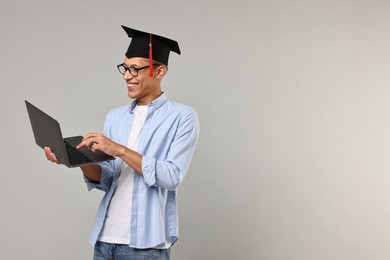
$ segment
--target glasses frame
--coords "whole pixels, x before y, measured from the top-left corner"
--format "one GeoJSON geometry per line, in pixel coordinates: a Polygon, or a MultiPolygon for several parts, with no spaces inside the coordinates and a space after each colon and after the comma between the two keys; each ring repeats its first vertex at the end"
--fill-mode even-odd
{"type": "MultiPolygon", "coordinates": [[[[125,75],[126,71],[130,73],[133,77],[137,77],[139,73],[139,71],[149,67],[151,66],[149,65],[142,67],[138,68],[133,66],[128,67],[123,63],[118,65],[117,64],[118,71],[123,75],[125,75]],[[121,68],[124,68],[125,71],[122,74],[121,68]],[[132,72],[133,70],[133,74],[132,72]]],[[[153,64],[153,66],[159,65],[157,64],[153,64]]]]}

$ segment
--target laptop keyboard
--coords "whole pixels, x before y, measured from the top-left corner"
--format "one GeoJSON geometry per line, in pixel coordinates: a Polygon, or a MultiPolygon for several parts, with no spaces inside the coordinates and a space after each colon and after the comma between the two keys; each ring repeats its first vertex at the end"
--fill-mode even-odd
{"type": "Polygon", "coordinates": [[[73,165],[78,165],[80,164],[93,162],[93,160],[89,157],[83,153],[81,152],[75,147],[64,140],[65,146],[70,164],[73,165]]]}

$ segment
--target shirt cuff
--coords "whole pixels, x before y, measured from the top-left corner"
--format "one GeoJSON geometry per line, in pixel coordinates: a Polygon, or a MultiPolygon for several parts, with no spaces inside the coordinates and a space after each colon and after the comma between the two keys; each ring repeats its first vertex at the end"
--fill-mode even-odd
{"type": "Polygon", "coordinates": [[[150,187],[156,184],[156,161],[158,161],[154,158],[146,156],[143,156],[142,161],[142,172],[145,184],[149,187],[150,187]]]}
{"type": "Polygon", "coordinates": [[[88,190],[90,191],[95,188],[100,190],[107,191],[109,187],[112,182],[112,171],[110,166],[105,163],[101,163],[103,164],[98,164],[101,170],[101,174],[100,183],[92,182],[89,178],[84,175],[84,179],[87,185],[88,190]]]}

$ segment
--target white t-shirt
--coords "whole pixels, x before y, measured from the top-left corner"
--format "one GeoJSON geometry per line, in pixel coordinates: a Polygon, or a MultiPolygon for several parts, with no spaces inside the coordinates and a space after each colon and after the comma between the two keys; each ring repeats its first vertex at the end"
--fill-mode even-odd
{"type": "MultiPolygon", "coordinates": [[[[121,171],[115,192],[111,200],[106,216],[103,228],[99,236],[98,240],[106,243],[125,244],[130,244],[130,224],[132,204],[133,181],[134,171],[125,161],[122,165],[121,171]]],[[[137,150],[140,134],[148,112],[148,106],[136,106],[133,111],[135,116],[131,131],[128,140],[127,147],[133,150],[137,150]]]]}

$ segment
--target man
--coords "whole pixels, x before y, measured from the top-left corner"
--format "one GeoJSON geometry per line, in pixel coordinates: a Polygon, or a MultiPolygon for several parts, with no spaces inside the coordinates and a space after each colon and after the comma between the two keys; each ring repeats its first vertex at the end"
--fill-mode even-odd
{"type": "MultiPolygon", "coordinates": [[[[168,59],[170,51],[181,54],[177,42],[163,37],[122,26],[132,40],[123,61],[118,67],[126,83],[129,97],[134,100],[131,104],[113,109],[107,115],[104,127],[104,133],[88,133],[77,148],[85,146],[94,151],[102,151],[115,157],[115,160],[81,167],[88,189],[96,188],[106,192],[99,207],[94,226],[90,236],[90,242],[94,247],[94,259],[169,259],[170,248],[178,240],[178,219],[176,201],[176,191],[186,174],[198,139],[199,129],[197,114],[192,108],[169,100],[161,88],[161,82],[167,72],[168,59]]],[[[49,161],[60,163],[50,149],[46,147],[45,153],[49,161]]]]}

